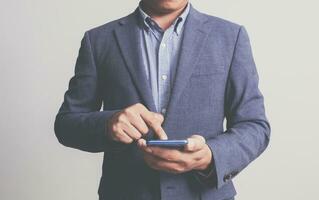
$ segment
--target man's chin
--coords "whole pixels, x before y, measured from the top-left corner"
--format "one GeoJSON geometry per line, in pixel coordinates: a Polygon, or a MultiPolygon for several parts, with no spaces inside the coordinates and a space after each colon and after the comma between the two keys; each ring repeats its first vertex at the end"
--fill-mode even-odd
{"type": "Polygon", "coordinates": [[[177,12],[176,11],[181,9],[182,8],[181,5],[176,5],[176,3],[172,3],[171,2],[167,3],[164,3],[159,6],[158,7],[158,12],[162,14],[168,14],[173,12],[177,12]]]}
{"type": "Polygon", "coordinates": [[[172,13],[173,12],[177,10],[175,8],[167,7],[163,7],[160,9],[158,9],[159,14],[163,14],[163,15],[172,13]]]}

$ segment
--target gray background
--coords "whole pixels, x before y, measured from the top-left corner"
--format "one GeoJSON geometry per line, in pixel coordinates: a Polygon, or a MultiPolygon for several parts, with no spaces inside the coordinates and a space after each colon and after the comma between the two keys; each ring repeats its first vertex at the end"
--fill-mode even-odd
{"type": "MultiPolygon", "coordinates": [[[[62,147],[56,140],[53,130],[54,117],[61,103],[69,80],[73,74],[75,61],[84,31],[130,13],[136,8],[138,1],[130,0],[107,1],[103,0],[90,1],[86,0],[51,1],[37,0],[1,0],[0,15],[0,89],[1,93],[0,104],[0,200],[41,200],[97,199],[97,190],[101,169],[102,154],[93,154],[62,147]]],[[[317,127],[319,94],[318,95],[319,74],[318,49],[319,45],[318,10],[318,1],[314,0],[295,1],[291,0],[270,0],[266,1],[246,0],[192,0],[193,5],[201,11],[245,25],[250,37],[256,62],[260,76],[260,87],[264,93],[267,111],[272,127],[272,138],[269,148],[254,162],[234,179],[238,193],[237,200],[253,200],[286,199],[293,200],[318,198],[318,188],[319,150],[318,146],[319,134],[317,127]]]]}

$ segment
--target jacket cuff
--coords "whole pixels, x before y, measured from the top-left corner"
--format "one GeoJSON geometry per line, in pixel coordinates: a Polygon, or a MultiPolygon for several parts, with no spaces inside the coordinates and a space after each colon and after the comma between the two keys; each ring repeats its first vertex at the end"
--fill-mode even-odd
{"type": "MultiPolygon", "coordinates": [[[[217,177],[216,168],[215,166],[213,152],[212,154],[212,158],[211,162],[208,167],[208,169],[204,171],[198,170],[194,170],[193,172],[195,177],[202,185],[210,187],[216,187],[217,183],[217,177]]],[[[212,151],[209,145],[208,146],[210,149],[212,151]]]]}
{"type": "Polygon", "coordinates": [[[226,137],[222,137],[227,135],[224,135],[226,134],[223,135],[213,139],[207,140],[207,144],[211,149],[213,153],[213,161],[215,169],[216,187],[218,189],[222,187],[225,184],[232,180],[232,178],[236,176],[239,172],[239,170],[235,170],[236,166],[240,166],[240,157],[239,155],[235,153],[235,149],[230,146],[232,145],[228,143],[226,137]],[[228,158],[236,158],[236,155],[238,155],[237,160],[238,161],[234,160],[228,158]],[[229,162],[232,161],[232,163],[229,162]]]}

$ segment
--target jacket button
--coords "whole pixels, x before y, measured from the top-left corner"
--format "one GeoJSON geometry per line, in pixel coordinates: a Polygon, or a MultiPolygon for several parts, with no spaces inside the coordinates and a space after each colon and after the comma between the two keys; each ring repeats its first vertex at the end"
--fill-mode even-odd
{"type": "Polygon", "coordinates": [[[223,179],[225,183],[226,182],[228,181],[232,178],[232,174],[229,174],[225,175],[223,179]]]}

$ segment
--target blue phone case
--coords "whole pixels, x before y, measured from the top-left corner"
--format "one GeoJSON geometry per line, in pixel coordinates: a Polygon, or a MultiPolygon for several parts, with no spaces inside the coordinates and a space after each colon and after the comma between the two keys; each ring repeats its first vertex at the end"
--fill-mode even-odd
{"type": "Polygon", "coordinates": [[[187,140],[150,140],[145,142],[148,146],[152,146],[169,147],[181,147],[185,146],[188,142],[187,140]]]}

